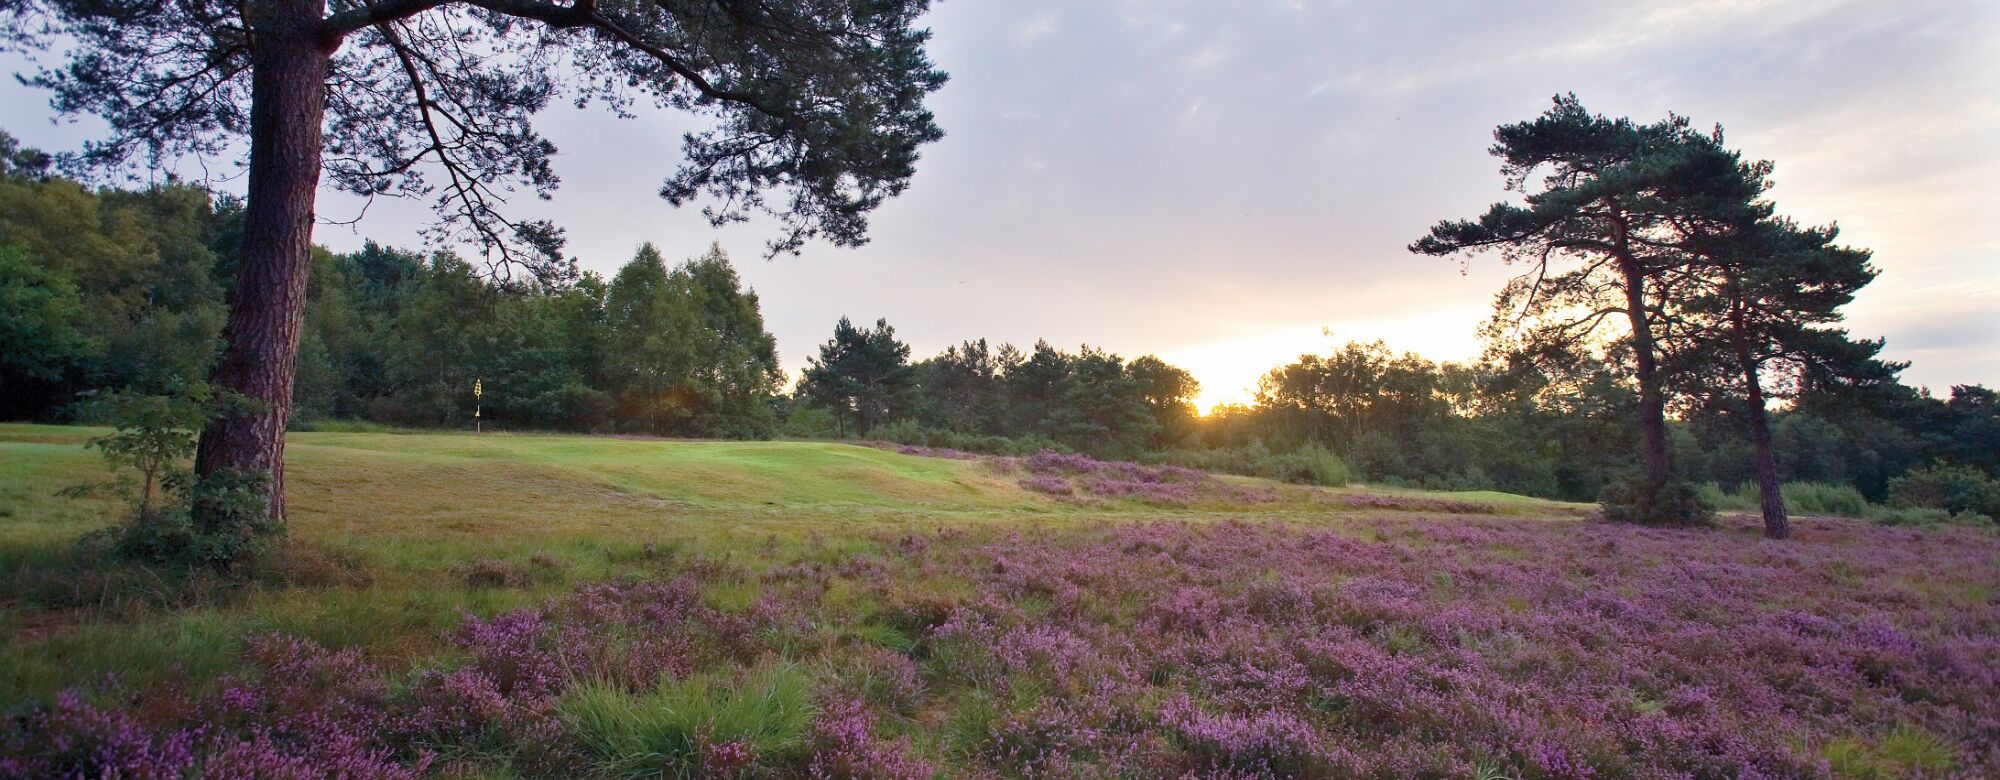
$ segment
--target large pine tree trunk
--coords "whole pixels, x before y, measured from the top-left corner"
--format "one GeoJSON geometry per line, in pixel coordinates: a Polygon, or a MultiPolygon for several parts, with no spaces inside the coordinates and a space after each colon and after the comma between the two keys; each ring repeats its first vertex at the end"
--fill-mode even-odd
{"type": "Polygon", "coordinates": [[[228,411],[210,422],[200,435],[195,472],[204,477],[229,473],[268,473],[268,510],[274,519],[283,520],[283,436],[291,410],[294,370],[307,288],[315,197],[321,168],[322,136],[330,47],[319,32],[324,0],[266,0],[251,7],[253,29],[251,137],[242,255],[223,336],[225,346],[211,377],[215,388],[250,400],[250,408],[228,411]]]}
{"type": "Polygon", "coordinates": [[[1635,355],[1635,378],[1639,387],[1640,401],[1640,423],[1646,484],[1649,491],[1656,491],[1671,479],[1671,469],[1664,412],[1664,396],[1659,375],[1655,342],[1645,297],[1645,277],[1643,268],[1627,254],[1618,263],[1624,278],[1627,312],[1632,334],[1632,345],[1635,355]]]}
{"type": "Polygon", "coordinates": [[[1789,523],[1776,464],[1773,441],[1758,365],[1751,355],[1742,321],[1739,315],[1733,324],[1736,331],[1735,346],[1743,380],[1746,385],[1745,403],[1746,421],[1751,430],[1761,502],[1761,510],[1767,536],[1774,539],[1786,539],[1789,535],[1789,523]]]}

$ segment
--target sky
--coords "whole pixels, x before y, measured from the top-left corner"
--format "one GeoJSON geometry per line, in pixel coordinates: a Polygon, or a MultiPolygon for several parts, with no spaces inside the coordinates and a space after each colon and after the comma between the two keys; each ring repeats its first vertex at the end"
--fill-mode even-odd
{"type": "MultiPolygon", "coordinates": [[[[1248,400],[1265,370],[1348,339],[1377,340],[1439,360],[1467,360],[1507,269],[1491,256],[1461,262],[1412,255],[1403,248],[1438,220],[1473,216],[1506,194],[1489,147],[1494,126],[1537,116],[1556,93],[1575,92],[1592,111],[1650,121],[1673,112],[1726,128],[1730,145],[1777,164],[1773,197],[1780,211],[1811,225],[1837,221],[1847,244],[1873,249],[1881,275],[1847,310],[1855,335],[1887,338],[1886,356],[1913,363],[1904,380],[1943,391],[1954,383],[2000,384],[2000,123],[2000,4],[1987,0],[1697,0],[1677,3],[1344,1],[946,0],[927,17],[933,58],[952,78],[930,101],[947,138],[926,148],[911,188],[874,215],[871,244],[853,250],[813,244],[800,255],[763,259],[770,223],[711,228],[694,209],[673,210],[655,196],[695,118],[660,111],[629,120],[563,107],[542,116],[564,184],[550,203],[522,201],[518,215],[556,220],[585,268],[609,275],[648,240],[671,258],[692,257],[719,241],[758,294],[788,373],[795,375],[840,317],[888,320],[920,359],[964,339],[1099,347],[1132,358],[1151,353],[1187,369],[1203,384],[1199,405],[1248,400]]],[[[35,147],[69,150],[96,131],[92,122],[51,123],[45,97],[10,80],[0,86],[0,125],[35,147]]],[[[429,213],[422,202],[379,200],[357,225],[322,224],[315,239],[339,251],[364,240],[415,247],[429,213]]],[[[362,203],[328,191],[318,210],[329,223],[354,219],[362,203]]]]}

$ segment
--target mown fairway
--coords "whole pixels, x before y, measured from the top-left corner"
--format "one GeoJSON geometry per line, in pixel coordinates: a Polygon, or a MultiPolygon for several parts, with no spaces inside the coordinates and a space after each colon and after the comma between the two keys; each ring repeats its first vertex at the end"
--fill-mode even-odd
{"type": "Polygon", "coordinates": [[[565,776],[1251,776],[1358,777],[1983,776],[2000,768],[2000,543],[1989,530],[1885,528],[1846,520],[1805,520],[1793,542],[1765,542],[1744,520],[1687,532],[1592,524],[1579,507],[1499,495],[1304,488],[1058,458],[1006,466],[823,443],[731,443],[550,436],[358,433],[294,433],[287,453],[293,541],[248,584],[91,574],[68,560],[75,536],[116,521],[121,504],[108,484],[85,429],[0,425],[0,572],[5,591],[0,693],[22,715],[0,739],[0,774],[33,776],[84,765],[54,744],[121,757],[125,766],[232,776],[282,765],[358,767],[356,775],[565,776]]]}

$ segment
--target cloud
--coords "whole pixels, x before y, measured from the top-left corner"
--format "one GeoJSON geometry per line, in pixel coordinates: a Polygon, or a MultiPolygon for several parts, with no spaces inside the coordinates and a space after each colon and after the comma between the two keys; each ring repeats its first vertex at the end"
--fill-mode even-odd
{"type": "Polygon", "coordinates": [[[1042,14],[1027,21],[1018,28],[1017,38],[1023,41],[1032,41],[1053,33],[1056,29],[1056,21],[1053,14],[1042,14]]]}

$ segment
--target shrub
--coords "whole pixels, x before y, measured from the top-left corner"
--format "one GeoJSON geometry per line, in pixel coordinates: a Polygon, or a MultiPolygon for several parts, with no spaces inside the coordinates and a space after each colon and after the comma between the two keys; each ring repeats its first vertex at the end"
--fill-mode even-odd
{"type": "Polygon", "coordinates": [[[1021,487],[1031,491],[1052,495],[1065,496],[1073,495],[1075,491],[1068,481],[1061,476],[1051,475],[1037,475],[1020,481],[1021,487]]]}
{"type": "Polygon", "coordinates": [[[494,559],[482,558],[462,567],[462,576],[467,585],[474,588],[514,588],[527,586],[529,580],[528,573],[519,566],[508,562],[494,559]]]}
{"type": "Polygon", "coordinates": [[[1316,443],[1310,443],[1293,452],[1274,453],[1259,442],[1253,441],[1250,446],[1230,449],[1176,449],[1160,453],[1153,459],[1169,464],[1208,471],[1264,478],[1287,482],[1335,487],[1348,484],[1352,474],[1344,459],[1316,443]]]}
{"type": "Polygon", "coordinates": [[[113,425],[114,433],[90,441],[116,472],[133,471],[134,509],[125,525],[111,533],[109,549],[120,558],[150,563],[230,569],[241,559],[259,553],[283,528],[270,514],[265,487],[269,474],[260,472],[222,471],[197,478],[184,463],[195,449],[194,433],[214,410],[237,401],[217,400],[204,386],[181,387],[166,395],[113,392],[87,405],[87,414],[113,425]],[[161,494],[173,498],[172,502],[156,502],[161,494]]]}
{"type": "MultiPolygon", "coordinates": [[[[1789,510],[1802,514],[1827,515],[1856,518],[1869,517],[1872,507],[1865,497],[1854,486],[1814,482],[1788,482],[1781,485],[1781,494],[1789,510]]],[[[1756,486],[1748,486],[1753,492],[1756,486]]]]}
{"type": "Polygon", "coordinates": [[[1649,485],[1644,477],[1636,474],[1624,477],[1606,485],[1600,496],[1599,502],[1606,520],[1646,525],[1685,526],[1708,524],[1713,518],[1713,509],[1702,501],[1701,491],[1693,484],[1682,480],[1672,480],[1660,485],[1649,485]]]}
{"type": "Polygon", "coordinates": [[[1943,510],[1954,514],[1973,513],[2000,518],[2000,482],[1972,467],[1939,462],[1907,473],[1889,481],[1892,505],[1943,510]]]}

